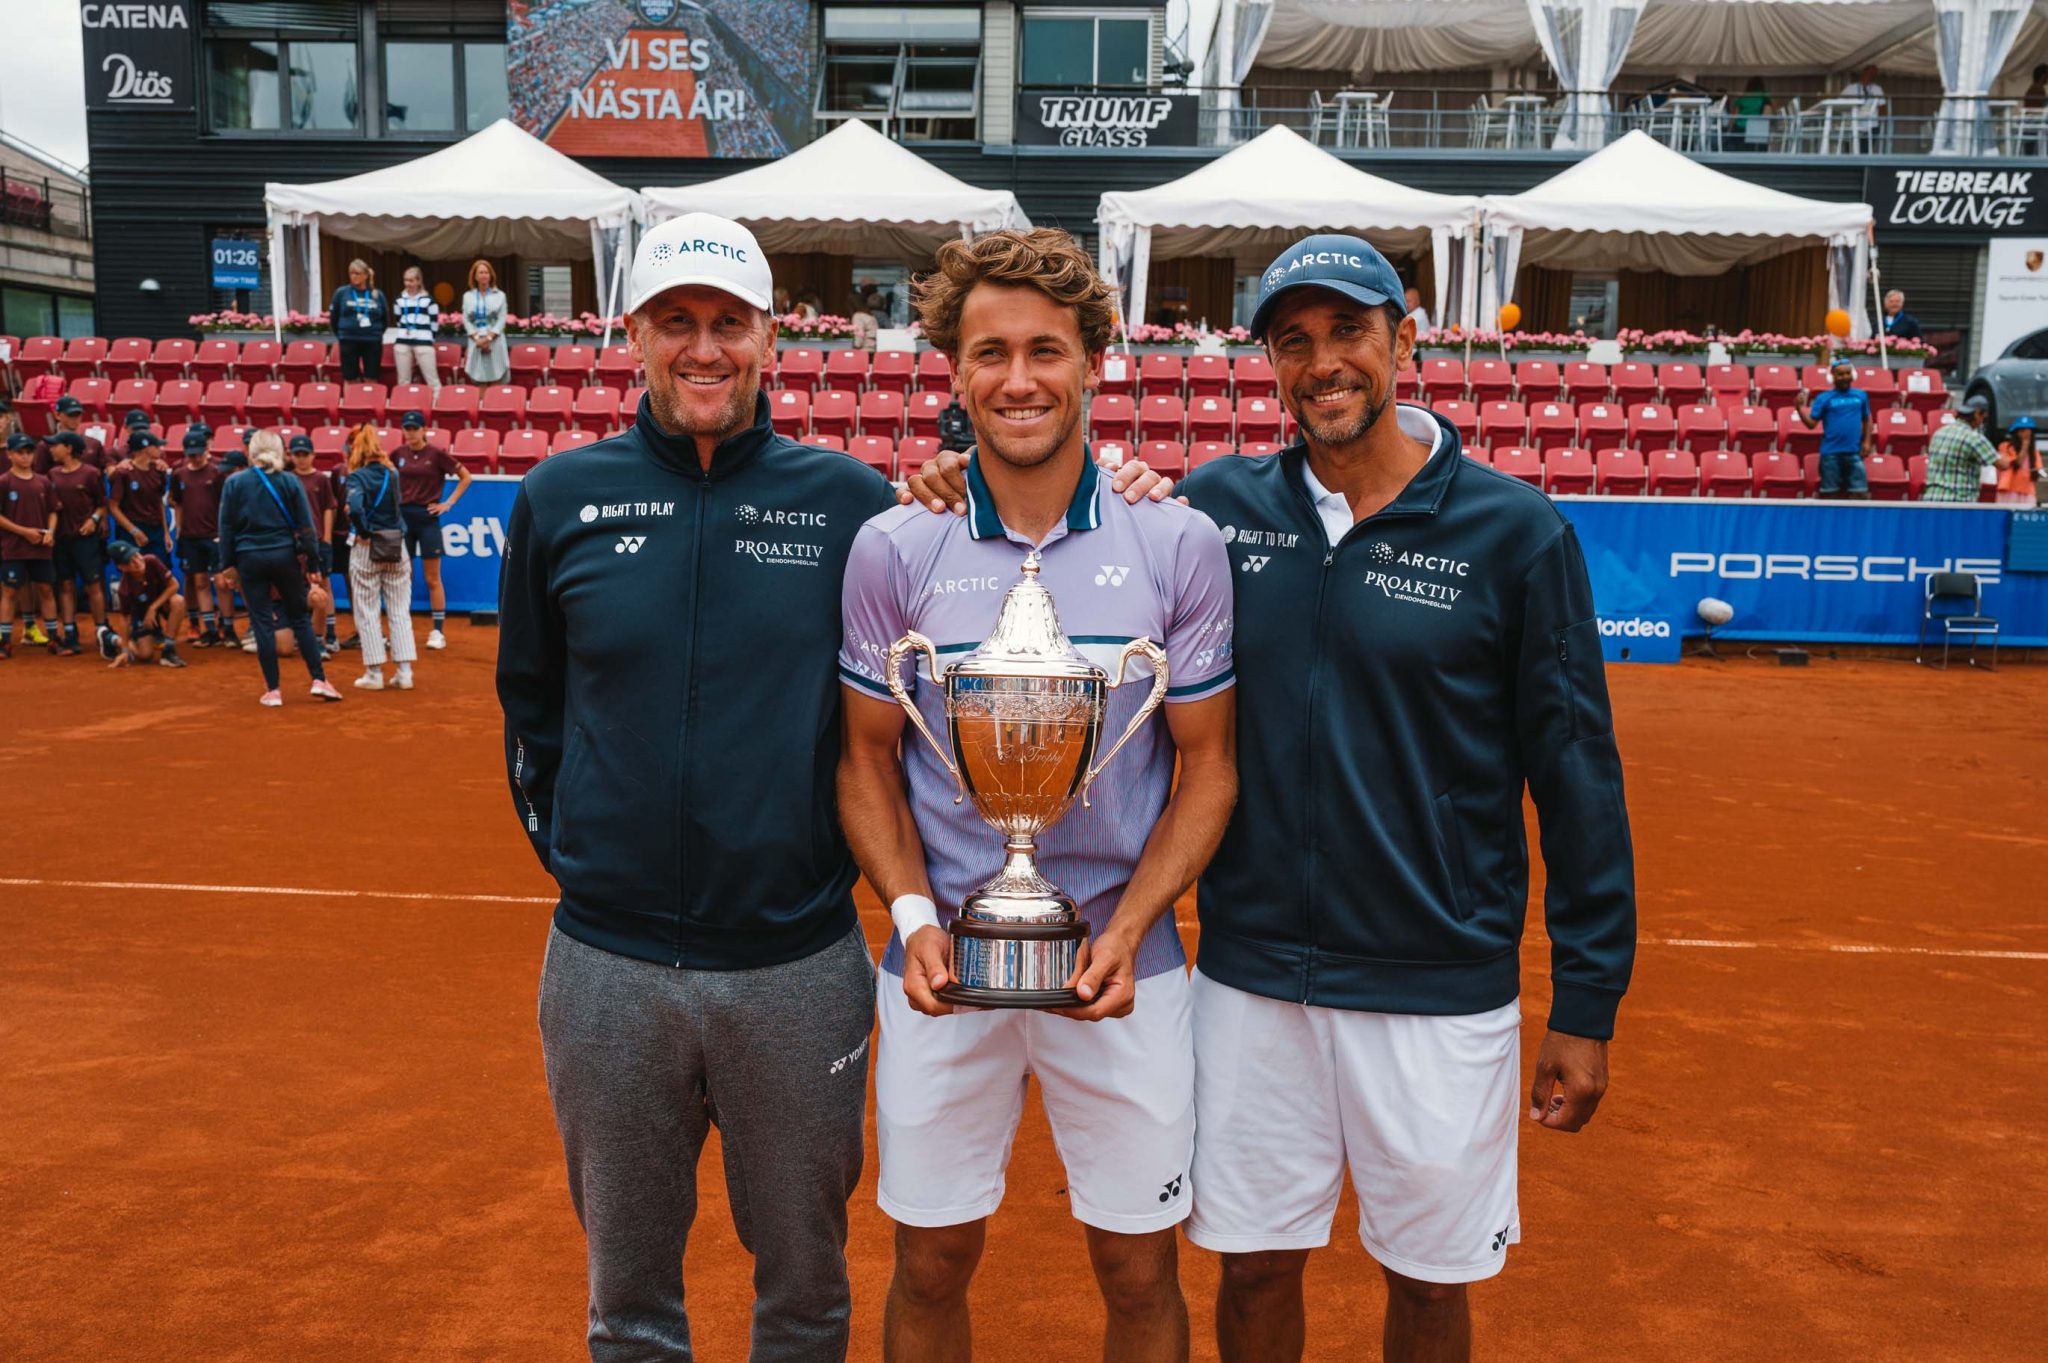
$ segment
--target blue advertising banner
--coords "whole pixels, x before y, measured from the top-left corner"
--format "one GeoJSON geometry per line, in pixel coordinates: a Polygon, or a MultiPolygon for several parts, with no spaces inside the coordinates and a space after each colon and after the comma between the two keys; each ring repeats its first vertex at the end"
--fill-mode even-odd
{"type": "MultiPolygon", "coordinates": [[[[1984,585],[1984,610],[2001,620],[2006,645],[2048,646],[2048,573],[2018,571],[2005,563],[2013,510],[1999,507],[1699,499],[1597,497],[1559,499],[1558,507],[1574,523],[1586,554],[1608,654],[1634,661],[1674,660],[1681,637],[1704,632],[1695,610],[1701,597],[1718,597],[1734,606],[1734,620],[1716,635],[1733,640],[1794,640],[1821,643],[1912,643],[1917,636],[1927,575],[1948,570],[1975,572],[1984,585]]],[[[443,580],[451,610],[495,609],[504,535],[518,478],[481,476],[443,526],[443,580]]],[[[424,585],[416,578],[415,602],[425,603],[424,585]]]]}

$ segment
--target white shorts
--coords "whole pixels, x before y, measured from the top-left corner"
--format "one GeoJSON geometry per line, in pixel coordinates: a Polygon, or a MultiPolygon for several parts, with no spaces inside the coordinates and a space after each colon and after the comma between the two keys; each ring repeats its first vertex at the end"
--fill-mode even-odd
{"type": "Polygon", "coordinates": [[[1491,1277],[1504,1265],[1506,1245],[1518,1242],[1517,1163],[1520,1016],[1518,1002],[1472,1016],[1428,1016],[1370,1013],[1302,1005],[1245,993],[1197,973],[1194,978],[1198,1137],[1193,1168],[1196,1202],[1186,1234],[1203,1248],[1230,1253],[1309,1248],[1327,1244],[1347,1164],[1359,1202],[1361,1243],[1376,1260],[1395,1273],[1424,1282],[1459,1283],[1491,1277]]]}
{"type": "Polygon", "coordinates": [[[1030,1009],[974,1010],[934,1019],[910,1008],[899,975],[878,972],[879,1044],[876,1063],[879,1207],[898,1222],[923,1228],[961,1224],[991,1215],[1002,1201],[1010,1150],[1022,1113],[1027,1075],[1036,1075],[1058,1153],[1065,1166],[1072,1213],[1086,1225],[1117,1233],[1141,1234],[1172,1227],[1187,1217],[1190,1205],[1189,1170],[1195,1123],[1190,983],[1177,968],[1139,980],[1134,1010],[1123,1018],[1088,1023],[1030,1009]]]}

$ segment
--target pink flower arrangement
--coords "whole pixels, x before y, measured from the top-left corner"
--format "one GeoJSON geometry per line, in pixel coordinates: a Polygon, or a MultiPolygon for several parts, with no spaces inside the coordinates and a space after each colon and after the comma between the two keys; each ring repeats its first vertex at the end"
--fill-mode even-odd
{"type": "MultiPolygon", "coordinates": [[[[606,319],[587,311],[570,318],[547,312],[523,317],[507,315],[504,334],[518,336],[580,338],[604,336],[606,319]]],[[[272,315],[230,310],[189,315],[187,323],[200,332],[242,331],[247,333],[276,331],[272,315]]],[[[327,311],[309,313],[294,311],[287,313],[281,330],[293,334],[323,333],[332,329],[327,311]]],[[[464,320],[459,312],[440,313],[439,325],[444,332],[460,334],[464,320]]],[[[623,318],[614,318],[612,328],[615,333],[623,329],[623,318]]]]}
{"type": "Polygon", "coordinates": [[[1466,332],[1454,327],[1434,329],[1418,338],[1417,346],[1441,349],[1462,349],[1469,339],[1475,350],[1539,351],[1584,352],[1593,340],[1580,332],[1569,333],[1483,330],[1466,332]]]}
{"type": "Polygon", "coordinates": [[[1145,323],[1138,323],[1128,328],[1128,343],[1150,345],[1171,344],[1198,345],[1213,336],[1227,346],[1250,346],[1255,344],[1247,328],[1236,326],[1225,329],[1207,329],[1181,321],[1171,326],[1145,323]]]}

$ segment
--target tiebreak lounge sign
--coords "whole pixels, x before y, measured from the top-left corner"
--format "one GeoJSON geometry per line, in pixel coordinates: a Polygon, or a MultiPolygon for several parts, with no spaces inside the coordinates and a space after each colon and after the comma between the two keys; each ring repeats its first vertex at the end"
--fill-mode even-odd
{"type": "Polygon", "coordinates": [[[87,108],[93,111],[189,111],[194,107],[193,42],[193,0],[85,0],[81,5],[87,108]]]}
{"type": "Polygon", "coordinates": [[[1872,169],[1865,172],[1865,194],[1873,209],[1877,230],[1888,233],[1933,233],[1999,236],[2048,234],[2048,172],[2034,169],[1969,169],[1872,169]]]}

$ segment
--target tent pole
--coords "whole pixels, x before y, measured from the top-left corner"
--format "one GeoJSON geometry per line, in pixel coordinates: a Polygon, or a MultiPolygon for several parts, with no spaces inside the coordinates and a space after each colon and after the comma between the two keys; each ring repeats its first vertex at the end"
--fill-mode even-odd
{"type": "Polygon", "coordinates": [[[1876,319],[1876,329],[1880,345],[1881,363],[1886,370],[1890,369],[1888,344],[1878,266],[1878,251],[1873,238],[1869,247],[1870,264],[1869,276],[1876,319]]]}

